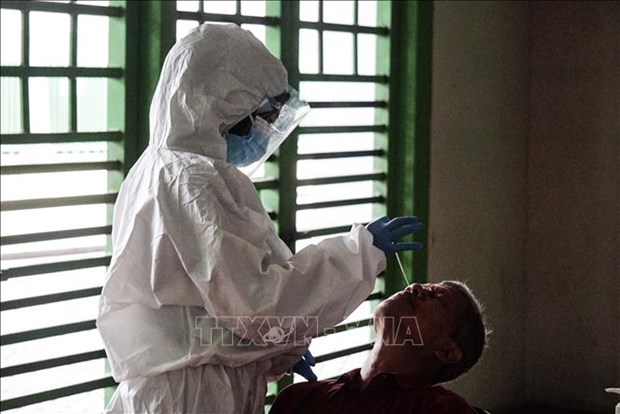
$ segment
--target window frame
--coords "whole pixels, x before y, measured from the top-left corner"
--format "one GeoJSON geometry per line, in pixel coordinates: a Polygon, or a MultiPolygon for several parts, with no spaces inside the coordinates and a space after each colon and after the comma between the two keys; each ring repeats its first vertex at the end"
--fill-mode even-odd
{"type": "MultiPolygon", "coordinates": [[[[1,66],[1,77],[16,77],[20,79],[21,91],[22,132],[2,135],[2,145],[81,143],[79,142],[104,142],[110,147],[122,146],[127,141],[124,128],[125,122],[120,113],[112,111],[108,115],[106,131],[88,132],[78,131],[77,78],[99,78],[108,80],[108,91],[116,87],[113,96],[118,97],[125,95],[124,79],[127,68],[119,62],[117,67],[111,59],[107,67],[80,67],[77,62],[78,16],[109,16],[109,25],[125,21],[124,10],[118,2],[106,6],[79,4],[72,1],[68,3],[3,1],[0,8],[20,11],[22,27],[22,49],[21,64],[17,66],[1,66]],[[67,132],[49,133],[32,133],[30,128],[29,81],[33,77],[67,78],[69,83],[69,127],[67,132]],[[30,66],[29,44],[31,12],[44,12],[68,14],[70,18],[70,63],[66,66],[30,66]]],[[[107,161],[2,166],[2,175],[47,173],[104,170],[108,172],[108,192],[81,196],[40,198],[2,202],[1,207],[2,212],[9,211],[92,204],[107,204],[110,211],[116,198],[120,176],[124,166],[123,151],[110,151],[107,161]]],[[[14,409],[116,385],[112,377],[106,373],[102,364],[101,378],[9,399],[2,401],[2,411],[14,409]]],[[[26,276],[41,275],[71,270],[82,270],[107,266],[110,262],[109,253],[102,256],[75,260],[59,260],[38,264],[2,269],[2,281],[26,276]]],[[[104,349],[40,360],[1,368],[1,378],[57,367],[106,358],[104,349]]],[[[57,240],[96,235],[111,235],[111,224],[103,226],[52,231],[6,236],[1,239],[2,246],[43,241],[57,240]]],[[[95,319],[2,335],[0,339],[2,346],[73,333],[95,330],[95,319]]],[[[95,287],[5,301],[1,303],[1,311],[5,311],[98,296],[102,287],[95,287]]],[[[108,101],[108,108],[118,108],[113,102],[108,101]]],[[[121,50],[125,50],[123,42],[121,50]]]]}
{"type": "MultiPolygon", "coordinates": [[[[367,153],[384,161],[386,172],[361,178],[376,180],[379,184],[381,195],[371,200],[356,200],[383,205],[377,211],[392,217],[414,214],[427,225],[429,218],[430,120],[433,4],[425,1],[395,2],[379,17],[390,29],[378,28],[390,37],[389,66],[400,70],[391,70],[388,76],[372,76],[367,79],[387,84],[388,95],[382,104],[387,111],[388,124],[369,129],[387,136],[386,148],[367,153]]],[[[125,98],[125,106],[109,104],[111,131],[85,134],[109,142],[110,161],[99,167],[126,174],[149,142],[149,106],[166,54],[175,41],[176,19],[193,13],[176,11],[176,1],[141,2],[112,0],[108,8],[72,3],[65,4],[38,2],[2,1],[2,8],[22,10],[67,11],[75,21],[80,12],[113,13],[115,30],[110,30],[110,44],[122,43],[125,47],[110,50],[109,68],[76,68],[73,48],[70,68],[29,68],[27,41],[24,47],[22,67],[2,67],[2,76],[16,76],[27,79],[34,73],[69,73],[72,83],[71,127],[75,132],[75,78],[85,76],[108,76],[121,82],[111,87],[125,98]]],[[[346,130],[346,127],[300,127],[281,147],[274,163],[276,179],[254,182],[266,206],[277,223],[280,236],[294,252],[297,239],[342,232],[349,228],[320,229],[310,232],[299,232],[296,225],[297,187],[318,181],[296,179],[297,160],[315,157],[296,153],[298,134],[346,130]]],[[[269,2],[268,8],[278,8],[278,17],[232,19],[238,22],[269,22],[268,40],[272,41],[289,73],[289,83],[296,88],[302,80],[318,79],[325,75],[301,75],[298,66],[299,30],[304,27],[321,27],[315,23],[299,22],[299,1],[269,2]]],[[[115,384],[112,378],[108,375],[101,379],[3,401],[3,411],[105,387],[109,396],[115,384]]],[[[3,368],[1,377],[105,357],[102,350],[3,368]]],[[[47,264],[42,268],[2,270],[2,280],[36,272],[45,273],[78,266],[104,266],[109,264],[110,255],[96,259],[85,259],[78,263],[47,264]]],[[[380,289],[366,300],[377,301],[405,287],[399,268],[391,257],[380,283],[380,289]]],[[[31,134],[26,127],[23,134],[2,135],[2,143],[79,141],[84,133],[31,134]]],[[[81,323],[48,328],[46,332],[28,332],[2,336],[2,345],[29,340],[39,334],[53,335],[85,329],[95,329],[94,320],[81,323]]],[[[411,281],[426,282],[427,255],[425,251],[400,254],[405,270],[411,281]]],[[[100,288],[86,290],[2,303],[2,311],[17,306],[32,306],[46,300],[62,300],[99,294],[100,288]]],[[[63,233],[2,237],[3,244],[96,233],[111,234],[109,225],[102,228],[77,230],[63,233]]],[[[372,342],[317,358],[318,362],[370,349],[372,342]]],[[[109,222],[120,179],[110,178],[110,193],[102,196],[109,207],[109,222]]],[[[1,173],[23,173],[40,167],[3,167],[1,173]]],[[[361,322],[366,325],[343,324],[333,329],[334,333],[371,324],[371,319],[361,322]]],[[[427,245],[428,231],[426,227],[413,238],[427,245]]],[[[276,392],[293,381],[291,377],[284,377],[272,391],[276,392]]],[[[22,99],[24,125],[28,125],[28,99],[22,99]]],[[[217,20],[217,16],[198,12],[202,19],[217,20]]],[[[334,107],[339,103],[316,103],[314,107],[334,107]]],[[[16,207],[3,201],[1,209],[16,207]]],[[[276,395],[271,394],[265,403],[271,403],[276,395]]],[[[34,206],[41,205],[41,200],[31,200],[34,206]]],[[[28,24],[22,26],[27,39],[28,24]]],[[[28,97],[27,85],[21,96],[28,97]]],[[[386,58],[378,50],[378,59],[386,58]]],[[[63,203],[57,199],[49,203],[63,203]]]]}

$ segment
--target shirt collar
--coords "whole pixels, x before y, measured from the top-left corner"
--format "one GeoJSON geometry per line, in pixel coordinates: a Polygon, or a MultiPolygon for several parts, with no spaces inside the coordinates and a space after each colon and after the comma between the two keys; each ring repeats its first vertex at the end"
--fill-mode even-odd
{"type": "MultiPolygon", "coordinates": [[[[389,389],[404,390],[427,388],[433,387],[429,385],[413,385],[403,380],[405,379],[398,376],[391,373],[382,373],[373,377],[365,389],[368,390],[385,390],[389,389]]],[[[361,369],[358,368],[343,374],[337,379],[338,383],[348,384],[348,387],[352,390],[361,390],[362,386],[361,369]]]]}

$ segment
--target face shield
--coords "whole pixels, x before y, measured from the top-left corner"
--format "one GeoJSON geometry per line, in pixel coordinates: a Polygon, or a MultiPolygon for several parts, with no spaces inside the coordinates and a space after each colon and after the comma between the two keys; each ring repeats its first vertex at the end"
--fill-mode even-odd
{"type": "Polygon", "coordinates": [[[310,110],[310,106],[304,101],[300,99],[297,91],[290,87],[285,93],[272,98],[265,98],[257,110],[233,126],[228,132],[226,137],[228,149],[228,162],[236,166],[249,177],[267,160],[298,125],[304,117],[310,110]]]}

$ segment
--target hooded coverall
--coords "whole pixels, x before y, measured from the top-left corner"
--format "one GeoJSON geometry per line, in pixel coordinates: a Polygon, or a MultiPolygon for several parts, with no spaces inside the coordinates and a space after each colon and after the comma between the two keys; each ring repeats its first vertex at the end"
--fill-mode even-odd
{"type": "Polygon", "coordinates": [[[377,276],[385,267],[385,254],[373,245],[373,236],[361,225],[354,225],[348,235],[327,239],[293,254],[278,236],[251,180],[226,160],[226,129],[256,110],[265,96],[276,96],[287,89],[287,70],[252,34],[234,25],[204,25],[176,43],[166,58],[150,110],[150,143],[124,180],[113,212],[113,254],[101,296],[97,325],[104,343],[114,377],[120,383],[108,407],[109,412],[216,413],[262,413],[267,381],[285,373],[300,357],[309,346],[304,337],[341,322],[371,294],[377,276]]]}

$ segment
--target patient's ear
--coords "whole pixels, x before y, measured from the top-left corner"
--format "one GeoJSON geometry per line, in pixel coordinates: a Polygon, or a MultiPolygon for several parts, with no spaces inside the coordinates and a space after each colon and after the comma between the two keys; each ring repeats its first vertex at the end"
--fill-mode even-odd
{"type": "Polygon", "coordinates": [[[437,358],[444,364],[454,364],[459,362],[463,359],[463,354],[459,346],[452,340],[450,340],[440,348],[436,349],[434,353],[437,358]]]}

